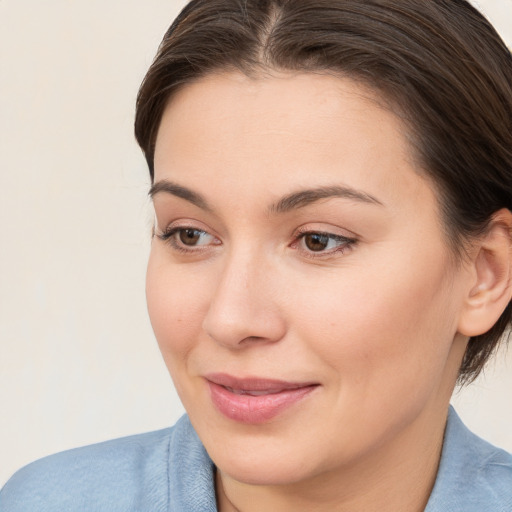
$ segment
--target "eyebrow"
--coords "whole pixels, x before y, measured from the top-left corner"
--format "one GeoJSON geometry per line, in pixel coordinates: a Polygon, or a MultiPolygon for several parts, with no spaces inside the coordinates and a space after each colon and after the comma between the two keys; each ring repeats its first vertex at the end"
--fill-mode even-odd
{"type": "Polygon", "coordinates": [[[270,211],[274,213],[284,213],[294,209],[302,208],[323,199],[337,198],[341,198],[353,200],[368,204],[384,206],[382,202],[370,194],[345,186],[328,186],[311,189],[308,189],[289,194],[281,199],[275,204],[271,206],[270,211]]]}
{"type": "Polygon", "coordinates": [[[211,212],[212,210],[205,198],[202,195],[187,188],[167,180],[162,180],[153,184],[150,189],[148,194],[152,199],[158,194],[164,192],[183,199],[193,204],[206,211],[211,212]]]}
{"type": "MultiPolygon", "coordinates": [[[[353,200],[367,204],[383,206],[383,203],[373,196],[365,192],[349,187],[335,185],[302,190],[286,195],[277,202],[271,205],[269,209],[269,213],[285,213],[295,209],[299,209],[321,200],[333,198],[341,198],[353,200]]],[[[202,195],[190,189],[167,180],[162,180],[153,184],[149,192],[149,196],[153,198],[158,194],[164,192],[183,199],[191,203],[208,212],[214,211],[202,195]]]]}

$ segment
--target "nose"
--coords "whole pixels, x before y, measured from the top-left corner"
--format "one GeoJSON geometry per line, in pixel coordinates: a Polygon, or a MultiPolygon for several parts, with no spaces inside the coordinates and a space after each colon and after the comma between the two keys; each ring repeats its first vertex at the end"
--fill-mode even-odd
{"type": "Polygon", "coordinates": [[[232,254],[223,265],[210,304],[203,322],[203,327],[206,332],[215,342],[231,349],[239,349],[253,343],[269,343],[278,341],[285,335],[286,325],[280,310],[278,298],[281,294],[279,279],[272,279],[275,274],[271,268],[271,263],[255,256],[239,254],[232,254]]]}

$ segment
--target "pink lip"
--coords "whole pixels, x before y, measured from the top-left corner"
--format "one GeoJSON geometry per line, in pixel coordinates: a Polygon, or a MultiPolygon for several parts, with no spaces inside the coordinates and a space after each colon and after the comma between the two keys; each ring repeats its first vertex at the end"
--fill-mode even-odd
{"type": "Polygon", "coordinates": [[[221,413],[230,419],[241,423],[252,424],[265,423],[308,395],[318,387],[318,383],[294,383],[270,379],[250,378],[238,378],[223,374],[209,374],[206,378],[210,391],[212,402],[221,413]]]}

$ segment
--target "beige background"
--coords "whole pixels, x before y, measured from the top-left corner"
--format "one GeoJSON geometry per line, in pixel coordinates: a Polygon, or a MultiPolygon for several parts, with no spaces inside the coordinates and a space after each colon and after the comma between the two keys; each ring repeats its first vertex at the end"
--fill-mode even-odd
{"type": "MultiPolygon", "coordinates": [[[[146,166],[132,136],[134,102],[139,83],[152,59],[161,36],[184,2],[180,0],[58,0],[38,1],[0,0],[0,485],[22,464],[56,451],[101,440],[168,426],[183,413],[156,347],[146,313],[144,295],[144,274],[152,212],[146,196],[148,185],[146,166]]],[[[512,451],[512,354],[501,353],[498,366],[455,399],[462,416],[475,431],[512,451]]],[[[507,40],[512,43],[512,0],[480,0],[479,4],[495,22],[507,40]]]]}

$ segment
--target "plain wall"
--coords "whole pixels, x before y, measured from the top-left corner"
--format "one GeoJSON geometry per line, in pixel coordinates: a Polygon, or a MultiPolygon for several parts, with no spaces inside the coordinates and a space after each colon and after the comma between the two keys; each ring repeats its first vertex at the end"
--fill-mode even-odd
{"type": "MultiPolygon", "coordinates": [[[[147,196],[149,182],[145,163],[132,134],[135,94],[164,32],[184,2],[168,0],[63,0],[33,1],[2,0],[0,8],[0,485],[20,466],[42,456],[68,448],[120,436],[164,427],[173,423],[183,412],[154,340],[145,307],[144,279],[152,212],[147,196]]],[[[512,451],[512,357],[503,351],[486,376],[454,398],[460,413],[475,432],[512,451]]],[[[512,40],[512,0],[479,1],[510,44],[512,40]]]]}

